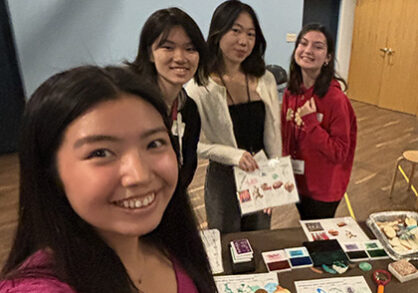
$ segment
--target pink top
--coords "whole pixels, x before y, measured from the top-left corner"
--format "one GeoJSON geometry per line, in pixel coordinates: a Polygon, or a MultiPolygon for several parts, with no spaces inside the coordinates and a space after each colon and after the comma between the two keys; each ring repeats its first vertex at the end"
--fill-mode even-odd
{"type": "Polygon", "coordinates": [[[177,283],[177,292],[180,293],[199,293],[193,281],[187,274],[181,266],[177,261],[172,259],[173,266],[175,271],[177,283]]]}
{"type": "MultiPolygon", "coordinates": [[[[51,292],[68,293],[76,293],[76,291],[67,284],[59,280],[51,274],[50,278],[47,276],[40,278],[29,278],[13,280],[6,280],[0,281],[0,293],[20,293],[24,292],[39,293],[51,292]]],[[[40,268],[40,272],[51,273],[51,256],[44,250],[39,250],[27,259],[22,266],[22,268],[40,268]]],[[[192,279],[190,278],[177,261],[173,260],[173,266],[175,271],[177,283],[177,293],[199,293],[192,279]]]]}

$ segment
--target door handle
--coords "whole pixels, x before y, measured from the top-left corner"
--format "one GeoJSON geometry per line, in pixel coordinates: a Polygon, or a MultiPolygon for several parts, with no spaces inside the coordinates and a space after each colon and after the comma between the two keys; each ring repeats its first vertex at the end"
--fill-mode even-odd
{"type": "Polygon", "coordinates": [[[390,48],[387,50],[388,55],[391,55],[396,52],[390,48]]]}
{"type": "Polygon", "coordinates": [[[380,51],[384,52],[385,54],[391,50],[389,49],[385,47],[386,48],[380,48],[380,51]]]}

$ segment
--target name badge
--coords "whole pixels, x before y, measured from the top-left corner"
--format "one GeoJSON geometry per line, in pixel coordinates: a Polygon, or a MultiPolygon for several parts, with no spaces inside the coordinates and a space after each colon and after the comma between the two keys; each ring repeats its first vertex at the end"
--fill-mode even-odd
{"type": "Polygon", "coordinates": [[[178,127],[177,122],[174,122],[172,125],[171,132],[174,136],[178,136],[178,127]]]}
{"type": "Polygon", "coordinates": [[[305,165],[304,161],[302,160],[291,159],[291,162],[294,174],[300,175],[304,175],[304,171],[305,165]]]}
{"type": "Polygon", "coordinates": [[[175,120],[172,126],[172,128],[171,130],[173,135],[177,136],[180,138],[182,138],[184,134],[185,128],[185,124],[182,120],[182,116],[181,113],[178,113],[177,116],[177,120],[175,120]]]}
{"type": "Polygon", "coordinates": [[[323,114],[321,113],[317,113],[316,116],[318,121],[321,123],[323,119],[323,114]]]}
{"type": "Polygon", "coordinates": [[[182,122],[175,121],[172,126],[171,131],[174,136],[176,136],[183,137],[185,129],[185,124],[186,123],[182,122]]]}
{"type": "Polygon", "coordinates": [[[185,126],[186,126],[184,122],[182,122],[178,124],[178,128],[179,136],[182,137],[184,136],[185,126]]]}

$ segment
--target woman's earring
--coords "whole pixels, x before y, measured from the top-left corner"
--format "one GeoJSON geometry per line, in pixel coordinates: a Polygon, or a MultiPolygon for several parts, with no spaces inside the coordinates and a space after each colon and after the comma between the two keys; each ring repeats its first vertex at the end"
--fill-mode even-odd
{"type": "Polygon", "coordinates": [[[328,62],[326,62],[323,64],[323,68],[324,67],[328,66],[328,62]]]}

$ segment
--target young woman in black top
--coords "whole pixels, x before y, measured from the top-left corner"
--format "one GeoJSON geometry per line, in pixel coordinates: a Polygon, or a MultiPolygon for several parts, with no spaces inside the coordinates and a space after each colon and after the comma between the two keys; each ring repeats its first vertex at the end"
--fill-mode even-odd
{"type": "Polygon", "coordinates": [[[169,8],[156,11],[150,16],[144,25],[141,32],[138,53],[136,59],[128,65],[144,79],[149,79],[158,86],[169,109],[173,123],[172,130],[181,151],[181,159],[180,182],[187,187],[192,180],[197,166],[197,157],[196,150],[200,134],[201,122],[195,103],[190,99],[182,88],[184,84],[194,77],[197,83],[201,85],[205,84],[207,79],[206,59],[207,55],[207,47],[200,29],[191,17],[183,11],[177,8],[169,8]]]}
{"type": "Polygon", "coordinates": [[[281,156],[280,120],[277,88],[273,75],[265,70],[264,55],[266,43],[255,12],[250,6],[239,1],[226,1],[217,7],[213,15],[207,42],[210,52],[210,74],[208,86],[200,86],[196,80],[187,85],[186,90],[197,104],[202,121],[202,129],[207,141],[199,142],[198,151],[199,155],[210,160],[205,185],[205,205],[209,228],[219,228],[222,232],[234,232],[247,230],[266,229],[270,228],[270,210],[241,217],[237,198],[232,166],[237,166],[246,171],[254,171],[258,166],[252,155],[263,149],[269,158],[281,156]]]}

